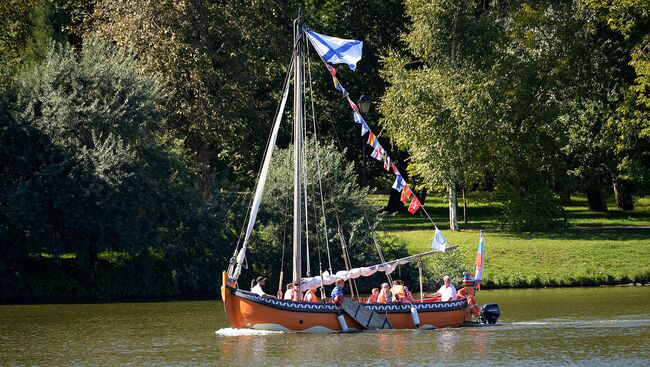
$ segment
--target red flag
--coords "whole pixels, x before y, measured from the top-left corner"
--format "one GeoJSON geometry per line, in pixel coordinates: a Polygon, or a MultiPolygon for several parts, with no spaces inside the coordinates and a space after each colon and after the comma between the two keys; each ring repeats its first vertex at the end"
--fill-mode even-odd
{"type": "Polygon", "coordinates": [[[410,198],[407,194],[406,190],[403,189],[401,195],[401,199],[400,197],[401,202],[406,203],[408,202],[410,198]]]}
{"type": "Polygon", "coordinates": [[[405,185],[402,190],[401,199],[400,199],[403,203],[407,203],[409,200],[412,194],[411,190],[405,185]]]}
{"type": "Polygon", "coordinates": [[[391,165],[391,166],[393,170],[394,174],[399,174],[399,172],[396,167],[392,162],[391,165]]]}
{"type": "Polygon", "coordinates": [[[390,157],[387,155],[385,156],[384,165],[384,169],[387,171],[389,171],[391,163],[390,157]]]}
{"type": "Polygon", "coordinates": [[[374,147],[376,141],[376,137],[372,131],[370,131],[369,134],[368,141],[367,139],[367,144],[374,147]]]}
{"type": "Polygon", "coordinates": [[[412,200],[408,208],[409,213],[414,214],[420,209],[421,205],[421,204],[417,198],[418,197],[413,196],[412,200]]]}
{"type": "Polygon", "coordinates": [[[354,111],[359,112],[359,110],[355,103],[349,98],[347,98],[350,106],[354,111]]]}
{"type": "Polygon", "coordinates": [[[336,72],[335,68],[328,64],[326,64],[327,66],[327,68],[331,75],[335,77],[336,76],[336,72]]]}

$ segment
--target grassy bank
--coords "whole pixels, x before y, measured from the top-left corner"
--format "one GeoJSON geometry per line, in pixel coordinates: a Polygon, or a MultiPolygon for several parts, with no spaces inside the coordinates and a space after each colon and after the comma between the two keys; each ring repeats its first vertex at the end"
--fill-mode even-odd
{"type": "MultiPolygon", "coordinates": [[[[441,198],[429,197],[426,204],[429,213],[452,245],[458,244],[463,268],[473,270],[480,229],[485,229],[485,259],[484,284],[488,287],[526,287],[622,284],[634,282],[650,283],[650,198],[638,199],[634,212],[628,212],[612,209],[607,213],[594,213],[588,211],[585,198],[577,197],[566,207],[568,227],[550,231],[519,233],[501,231],[496,220],[497,212],[493,203],[481,201],[477,198],[468,198],[468,224],[461,223],[461,232],[448,231],[446,203],[441,198]]],[[[406,243],[411,253],[426,251],[430,245],[434,230],[429,218],[404,214],[386,215],[382,230],[386,236],[398,239],[406,243]]],[[[382,196],[375,196],[374,200],[381,205],[382,196]]],[[[610,201],[609,208],[615,207],[610,201]]],[[[462,202],[460,214],[462,222],[462,202]]]]}

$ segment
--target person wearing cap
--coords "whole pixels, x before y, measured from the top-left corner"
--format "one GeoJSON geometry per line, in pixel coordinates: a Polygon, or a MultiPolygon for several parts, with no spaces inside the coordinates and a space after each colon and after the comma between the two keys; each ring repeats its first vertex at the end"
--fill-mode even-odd
{"type": "Polygon", "coordinates": [[[443,276],[443,284],[436,293],[436,294],[440,295],[441,299],[441,301],[445,302],[446,301],[455,300],[457,295],[457,292],[454,286],[451,284],[450,279],[448,275],[444,275],[446,276],[443,276]]]}
{"type": "Polygon", "coordinates": [[[254,287],[252,287],[251,292],[263,297],[269,296],[264,292],[263,288],[265,284],[266,278],[260,276],[256,278],[254,287]]]}

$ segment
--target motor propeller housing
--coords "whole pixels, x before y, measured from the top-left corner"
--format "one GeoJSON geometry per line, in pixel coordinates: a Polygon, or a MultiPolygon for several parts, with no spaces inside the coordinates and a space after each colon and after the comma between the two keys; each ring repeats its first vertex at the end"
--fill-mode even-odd
{"type": "Polygon", "coordinates": [[[486,324],[495,324],[500,316],[500,309],[498,304],[486,304],[481,307],[480,315],[480,319],[481,323],[486,324]]]}

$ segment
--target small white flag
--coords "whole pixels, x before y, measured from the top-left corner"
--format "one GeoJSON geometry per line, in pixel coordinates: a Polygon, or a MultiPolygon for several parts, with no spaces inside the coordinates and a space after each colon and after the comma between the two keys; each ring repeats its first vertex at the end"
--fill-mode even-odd
{"type": "Polygon", "coordinates": [[[434,224],[435,230],[435,232],[431,248],[434,250],[438,250],[443,252],[446,251],[447,244],[447,240],[446,239],[440,230],[434,224]]]}

